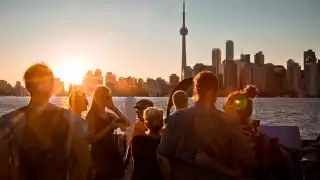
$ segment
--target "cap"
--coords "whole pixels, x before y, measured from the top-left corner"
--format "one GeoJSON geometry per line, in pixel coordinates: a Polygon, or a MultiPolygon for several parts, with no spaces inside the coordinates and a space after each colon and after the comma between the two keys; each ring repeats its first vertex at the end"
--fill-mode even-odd
{"type": "Polygon", "coordinates": [[[134,108],[139,109],[145,109],[149,107],[152,107],[153,106],[153,102],[147,99],[141,99],[143,100],[139,100],[134,107],[134,108]]]}

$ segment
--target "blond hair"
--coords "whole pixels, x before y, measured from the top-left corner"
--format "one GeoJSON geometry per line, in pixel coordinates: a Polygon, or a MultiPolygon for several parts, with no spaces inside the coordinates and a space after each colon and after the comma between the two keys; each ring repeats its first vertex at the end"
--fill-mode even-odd
{"type": "Polygon", "coordinates": [[[188,94],[185,92],[181,90],[176,91],[173,95],[172,98],[173,103],[177,110],[178,109],[183,109],[188,107],[188,94]]]}
{"type": "Polygon", "coordinates": [[[144,119],[146,128],[150,131],[156,133],[157,133],[162,129],[163,125],[163,110],[159,108],[154,107],[150,107],[146,109],[145,108],[143,117],[144,119]]]}

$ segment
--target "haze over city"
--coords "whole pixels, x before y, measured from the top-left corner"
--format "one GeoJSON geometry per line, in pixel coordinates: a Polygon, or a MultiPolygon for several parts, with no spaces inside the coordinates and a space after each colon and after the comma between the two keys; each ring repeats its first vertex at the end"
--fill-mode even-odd
{"type": "MultiPolygon", "coordinates": [[[[54,0],[56,1],[29,1],[17,0],[15,1],[0,1],[0,77],[11,83],[22,79],[23,72],[31,63],[43,61],[53,68],[57,76],[68,83],[81,81],[83,75],[87,70],[98,68],[105,72],[110,71],[116,73],[118,77],[122,76],[151,77],[162,77],[167,79],[172,72],[180,75],[181,67],[181,37],[179,33],[182,20],[182,0],[141,0],[137,1],[127,0],[117,1],[113,0],[71,1],[54,0]],[[68,78],[68,72],[72,67],[77,69],[76,73],[80,79],[68,78]]],[[[288,59],[293,59],[302,65],[303,59],[303,51],[310,49],[320,53],[320,15],[319,11],[320,1],[316,0],[288,0],[276,1],[248,0],[244,1],[234,0],[187,0],[186,5],[186,21],[189,32],[187,39],[187,64],[192,66],[197,63],[211,64],[211,48],[222,48],[222,59],[225,59],[225,41],[230,39],[234,41],[235,58],[239,58],[242,50],[247,54],[253,54],[259,51],[263,51],[266,62],[285,65],[288,59]]]]}

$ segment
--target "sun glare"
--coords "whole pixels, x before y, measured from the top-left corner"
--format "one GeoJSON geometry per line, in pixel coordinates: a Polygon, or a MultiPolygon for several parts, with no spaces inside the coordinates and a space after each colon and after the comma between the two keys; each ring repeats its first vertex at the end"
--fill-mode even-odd
{"type": "Polygon", "coordinates": [[[87,70],[87,68],[83,59],[79,58],[71,58],[59,62],[54,69],[55,73],[55,76],[61,79],[65,84],[67,86],[71,84],[81,84],[82,82],[83,77],[85,74],[87,70]]]}

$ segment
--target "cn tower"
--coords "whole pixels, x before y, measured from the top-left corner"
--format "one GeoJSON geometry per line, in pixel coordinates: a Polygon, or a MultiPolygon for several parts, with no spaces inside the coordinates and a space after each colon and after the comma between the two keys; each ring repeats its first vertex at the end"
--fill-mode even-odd
{"type": "Polygon", "coordinates": [[[182,60],[181,75],[181,79],[182,81],[185,77],[184,76],[184,71],[186,67],[186,35],[188,35],[188,29],[186,28],[185,21],[185,1],[183,1],[183,24],[180,30],[180,34],[182,37],[182,60]]]}

